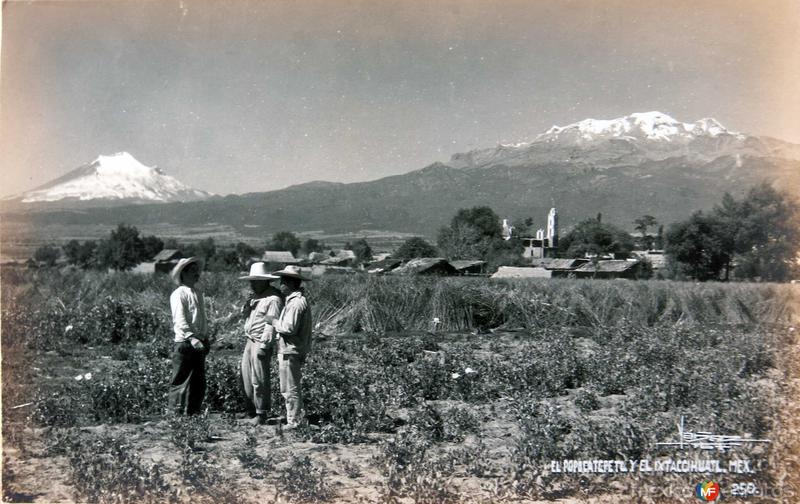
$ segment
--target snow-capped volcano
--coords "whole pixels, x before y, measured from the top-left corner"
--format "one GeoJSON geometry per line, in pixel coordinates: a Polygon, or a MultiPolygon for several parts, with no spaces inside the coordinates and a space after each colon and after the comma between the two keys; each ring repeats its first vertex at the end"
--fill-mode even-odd
{"type": "Polygon", "coordinates": [[[101,155],[94,161],[78,168],[44,185],[13,198],[25,203],[41,202],[110,200],[141,203],[148,202],[166,202],[198,200],[208,198],[210,194],[187,186],[173,177],[167,175],[157,167],[149,167],[141,163],[127,152],[120,152],[109,156],[101,155]]]}
{"type": "Polygon", "coordinates": [[[614,119],[587,119],[564,126],[554,126],[527,142],[512,144],[499,144],[496,148],[481,149],[453,155],[447,165],[458,168],[479,168],[493,166],[531,166],[562,163],[579,164],[600,168],[612,166],[635,166],[648,161],[660,161],[670,158],[684,157],[691,160],[707,162],[722,156],[764,156],[800,159],[800,147],[768,138],[750,136],[729,130],[714,118],[704,118],[691,123],[683,123],[664,113],[655,111],[634,114],[614,119]]]}
{"type": "Polygon", "coordinates": [[[716,137],[722,135],[732,135],[743,140],[744,135],[728,130],[713,118],[705,118],[692,123],[683,123],[661,112],[654,112],[634,113],[625,117],[609,120],[588,119],[562,127],[556,126],[551,127],[548,131],[536,137],[535,141],[550,141],[557,140],[565,136],[574,141],[593,141],[614,138],[621,138],[670,142],[691,140],[699,136],[716,137]]]}

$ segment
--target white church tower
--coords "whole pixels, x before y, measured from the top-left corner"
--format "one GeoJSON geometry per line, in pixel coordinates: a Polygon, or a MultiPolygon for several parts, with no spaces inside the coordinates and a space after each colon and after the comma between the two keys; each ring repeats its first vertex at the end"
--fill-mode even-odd
{"type": "Polygon", "coordinates": [[[548,215],[547,224],[547,236],[548,246],[554,248],[558,246],[558,221],[557,212],[555,208],[551,208],[548,215]]]}
{"type": "Polygon", "coordinates": [[[512,236],[515,227],[511,225],[508,219],[502,219],[502,236],[503,240],[510,240],[512,236]]]}

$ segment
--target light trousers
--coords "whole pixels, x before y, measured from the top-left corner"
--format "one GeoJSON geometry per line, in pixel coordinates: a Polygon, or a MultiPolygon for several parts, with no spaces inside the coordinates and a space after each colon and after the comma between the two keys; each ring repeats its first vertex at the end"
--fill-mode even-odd
{"type": "Polygon", "coordinates": [[[251,403],[255,408],[255,413],[260,415],[267,414],[271,408],[270,381],[270,363],[272,351],[271,345],[264,349],[260,349],[260,344],[253,341],[248,338],[242,357],[241,366],[241,371],[244,391],[251,403]]]}
{"type": "Polygon", "coordinates": [[[295,426],[303,419],[302,380],[302,367],[304,359],[301,356],[292,354],[278,354],[279,368],[280,391],[285,401],[287,425],[295,426]]]}

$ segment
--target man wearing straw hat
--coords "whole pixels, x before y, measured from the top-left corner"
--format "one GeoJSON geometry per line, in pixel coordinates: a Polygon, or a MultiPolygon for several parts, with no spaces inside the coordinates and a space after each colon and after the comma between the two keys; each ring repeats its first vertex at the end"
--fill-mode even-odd
{"type": "Polygon", "coordinates": [[[179,286],[171,293],[170,300],[174,333],[174,350],[172,360],[172,378],[168,396],[170,411],[179,414],[196,414],[200,412],[206,389],[205,368],[205,357],[209,350],[208,331],[203,295],[194,288],[199,279],[202,263],[200,259],[193,257],[180,259],[171,272],[171,277],[179,286]]]}
{"type": "Polygon", "coordinates": [[[302,366],[311,348],[312,340],[312,323],[310,306],[302,288],[302,281],[311,279],[302,275],[299,267],[289,264],[283,270],[272,272],[281,278],[281,290],[285,297],[285,303],[279,317],[271,322],[277,334],[280,388],[281,394],[285,399],[287,428],[292,429],[298,426],[302,419],[303,402],[302,395],[302,366]]]}
{"type": "Polygon", "coordinates": [[[241,369],[244,391],[255,409],[252,424],[257,425],[266,424],[267,415],[271,407],[270,382],[270,363],[274,338],[274,328],[266,321],[279,315],[283,304],[280,292],[270,285],[270,281],[281,277],[268,273],[265,262],[256,262],[251,265],[249,275],[240,277],[240,280],[249,280],[253,295],[242,308],[246,319],[244,328],[247,339],[241,362],[241,369]]]}

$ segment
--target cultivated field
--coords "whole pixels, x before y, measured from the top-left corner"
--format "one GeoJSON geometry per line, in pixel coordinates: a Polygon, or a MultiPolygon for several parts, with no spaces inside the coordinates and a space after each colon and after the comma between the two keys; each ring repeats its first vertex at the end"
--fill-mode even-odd
{"type": "MultiPolygon", "coordinates": [[[[509,282],[476,279],[378,278],[357,275],[325,278],[308,285],[316,326],[316,347],[306,366],[305,395],[310,426],[290,433],[271,426],[254,429],[232,418],[244,409],[238,382],[238,359],[243,343],[238,320],[217,324],[217,340],[208,359],[208,413],[190,420],[164,416],[171,341],[168,296],[173,287],[167,277],[86,272],[62,273],[8,269],[2,271],[3,491],[7,501],[154,502],[529,502],[534,501],[695,502],[695,484],[713,478],[731,502],[754,487],[767,496],[747,496],[748,502],[797,502],[800,465],[799,361],[796,334],[797,286],[570,280],[509,282]],[[652,461],[663,459],[717,459],[727,469],[731,460],[749,460],[753,473],[673,472],[553,473],[553,463],[574,460],[652,461]],[[687,430],[771,440],[726,451],[685,449],[655,444],[677,440],[677,424],[682,416],[687,430]]],[[[246,292],[233,275],[207,274],[201,279],[211,318],[221,320],[235,311],[246,292]]],[[[282,404],[274,375],[274,414],[279,415],[282,404]]]]}

